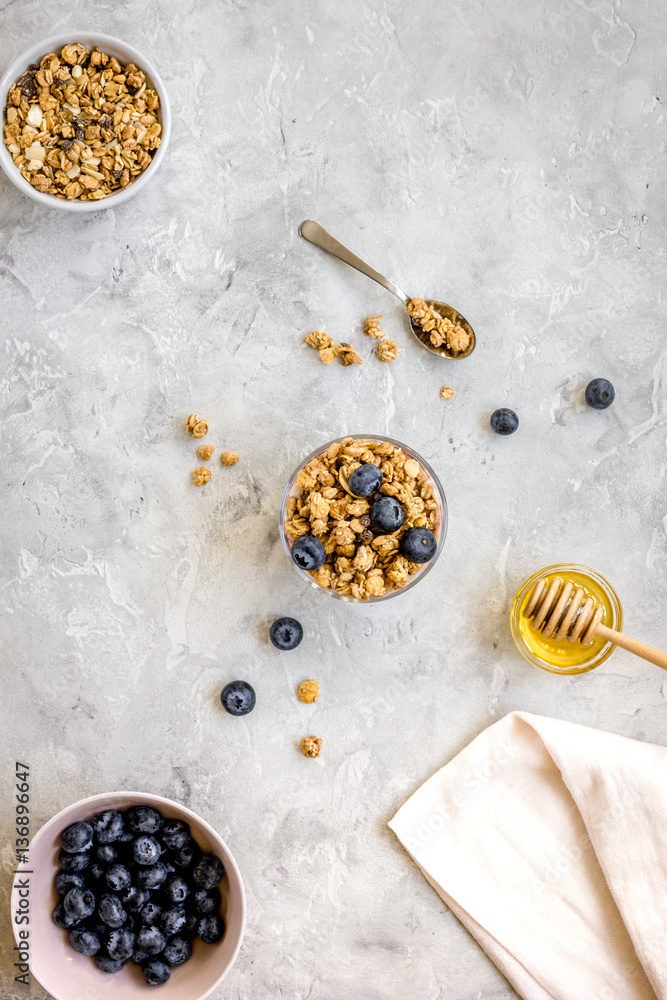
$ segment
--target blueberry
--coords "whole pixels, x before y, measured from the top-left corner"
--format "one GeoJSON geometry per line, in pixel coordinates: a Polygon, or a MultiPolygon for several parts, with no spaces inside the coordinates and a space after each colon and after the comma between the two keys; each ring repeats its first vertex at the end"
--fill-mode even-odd
{"type": "Polygon", "coordinates": [[[162,852],[159,842],[153,836],[147,835],[136,837],[133,847],[133,858],[138,864],[145,865],[152,865],[157,862],[162,852]]]}
{"type": "Polygon", "coordinates": [[[588,405],[596,409],[605,409],[613,403],[615,398],[615,389],[611,382],[603,378],[596,378],[589,383],[585,392],[585,398],[588,405]]]}
{"type": "Polygon", "coordinates": [[[90,856],[88,852],[74,853],[70,853],[63,850],[60,854],[58,863],[61,870],[70,873],[81,871],[89,865],[90,856]]]}
{"type": "Polygon", "coordinates": [[[407,530],[400,543],[400,550],[403,556],[411,562],[422,563],[430,561],[437,551],[437,540],[434,534],[429,529],[420,527],[413,527],[407,530]]]}
{"type": "Polygon", "coordinates": [[[495,433],[505,436],[512,434],[518,429],[519,423],[519,419],[517,415],[513,410],[506,408],[499,408],[492,413],[490,420],[490,426],[495,433]]]}
{"type": "Polygon", "coordinates": [[[97,935],[101,943],[105,938],[109,931],[108,925],[94,917],[92,921],[88,921],[86,927],[97,935]]]}
{"type": "Polygon", "coordinates": [[[98,843],[110,843],[116,841],[124,831],[124,827],[122,814],[116,810],[107,810],[95,815],[91,821],[98,843]]]}
{"type": "Polygon", "coordinates": [[[157,926],[151,925],[143,925],[136,935],[135,942],[136,948],[144,952],[150,956],[155,955],[162,951],[166,943],[166,938],[162,931],[157,926]]]}
{"type": "Polygon", "coordinates": [[[165,865],[158,861],[154,866],[143,866],[136,872],[136,881],[138,886],[143,889],[153,889],[160,885],[165,879],[167,875],[167,871],[165,865]]]}
{"type": "Polygon", "coordinates": [[[118,892],[130,886],[131,882],[131,878],[130,873],[126,867],[120,864],[113,864],[107,870],[105,876],[105,880],[108,887],[114,892],[118,892]]]}
{"type": "Polygon", "coordinates": [[[100,863],[108,865],[114,863],[118,857],[118,852],[112,844],[100,844],[95,849],[93,853],[94,860],[100,863]]]}
{"type": "Polygon", "coordinates": [[[204,855],[195,869],[193,876],[193,881],[199,888],[206,889],[211,889],[220,882],[224,874],[224,867],[222,862],[216,855],[204,855]]]}
{"type": "Polygon", "coordinates": [[[161,832],[161,839],[167,848],[174,850],[178,850],[185,846],[190,838],[190,829],[187,823],[181,820],[175,819],[166,820],[161,832]]]}
{"type": "Polygon", "coordinates": [[[192,947],[190,942],[181,937],[173,937],[164,949],[162,954],[165,962],[171,966],[178,966],[188,961],[192,954],[192,947]]]}
{"type": "Polygon", "coordinates": [[[168,859],[164,859],[163,863],[168,874],[172,874],[176,872],[176,866],[168,859]]]}
{"type": "Polygon", "coordinates": [[[55,888],[60,896],[64,896],[72,888],[76,887],[80,888],[84,886],[84,877],[79,873],[68,873],[60,871],[56,876],[54,882],[55,888]]]}
{"type": "Polygon", "coordinates": [[[402,506],[395,497],[389,496],[383,496],[372,505],[370,512],[370,517],[373,525],[380,533],[392,533],[398,530],[404,522],[404,512],[402,506]]]}
{"type": "Polygon", "coordinates": [[[178,904],[163,911],[160,917],[160,926],[166,935],[170,936],[179,932],[185,925],[187,916],[184,908],[178,904]]]}
{"type": "Polygon", "coordinates": [[[91,881],[96,885],[103,879],[106,873],[106,868],[98,863],[92,863],[86,871],[86,878],[91,881]]]}
{"type": "Polygon", "coordinates": [[[221,901],[220,891],[216,888],[209,890],[199,889],[194,893],[192,902],[196,911],[201,917],[218,911],[221,901]]]}
{"type": "Polygon", "coordinates": [[[120,892],[120,898],[126,910],[133,913],[138,912],[147,905],[150,899],[150,891],[134,886],[129,886],[120,892]]]}
{"type": "Polygon", "coordinates": [[[134,950],[135,934],[125,926],[121,928],[112,930],[108,935],[106,941],[106,949],[109,957],[115,960],[125,960],[131,957],[134,950]]]}
{"type": "Polygon", "coordinates": [[[223,919],[217,914],[204,916],[198,923],[198,933],[204,943],[214,943],[219,940],[223,935],[225,926],[223,919]]]}
{"type": "Polygon", "coordinates": [[[82,822],[78,822],[73,824],[64,830],[61,835],[61,842],[63,850],[72,854],[76,854],[88,850],[92,844],[93,836],[93,829],[88,823],[82,822]]]}
{"type": "Polygon", "coordinates": [[[181,936],[189,938],[194,938],[197,934],[197,927],[200,917],[197,913],[188,912],[186,916],[186,921],[180,932],[181,936]]]}
{"type": "Polygon", "coordinates": [[[292,559],[298,567],[308,572],[312,572],[317,570],[323,566],[326,560],[326,552],[322,543],[316,538],[310,535],[303,535],[295,540],[291,549],[291,555],[292,559]]]}
{"type": "Polygon", "coordinates": [[[160,812],[156,809],[150,806],[139,805],[132,808],[127,812],[127,819],[130,829],[136,834],[153,834],[158,832],[162,827],[164,820],[160,812]]]}
{"type": "Polygon", "coordinates": [[[160,985],[166,982],[170,976],[170,971],[167,965],[155,958],[149,958],[142,966],[142,970],[147,983],[152,986],[160,985]]]}
{"type": "Polygon", "coordinates": [[[145,952],[140,949],[135,948],[132,954],[131,959],[132,962],[137,965],[142,965],[150,956],[145,952]]]}
{"type": "Polygon", "coordinates": [[[378,466],[369,463],[361,465],[352,472],[348,479],[348,485],[351,493],[358,497],[367,497],[378,491],[383,479],[383,475],[378,466]]]}
{"type": "Polygon", "coordinates": [[[303,636],[303,629],[298,620],[290,617],[283,617],[274,621],[270,628],[269,636],[272,643],[278,650],[290,650],[296,648],[302,640],[303,636]]]}
{"type": "Polygon", "coordinates": [[[87,957],[92,957],[100,950],[101,944],[98,934],[92,930],[85,928],[76,928],[70,931],[69,938],[71,946],[79,953],[87,957]]]}
{"type": "Polygon", "coordinates": [[[240,680],[231,682],[225,686],[221,693],[221,701],[223,706],[228,713],[237,716],[242,716],[248,714],[254,709],[256,701],[255,691],[249,683],[240,680]]]}
{"type": "Polygon", "coordinates": [[[175,904],[182,903],[190,893],[190,888],[187,882],[182,878],[177,876],[168,880],[162,891],[164,898],[170,902],[175,904]]]}
{"type": "Polygon", "coordinates": [[[125,967],[125,960],[115,960],[104,954],[98,953],[95,957],[97,965],[101,971],[112,974],[120,971],[125,967]]]}
{"type": "Polygon", "coordinates": [[[174,854],[172,859],[177,868],[182,870],[189,868],[198,861],[201,856],[201,850],[192,838],[183,848],[174,854]]]}
{"type": "Polygon", "coordinates": [[[69,930],[77,925],[79,921],[76,919],[68,915],[64,908],[63,902],[62,901],[58,903],[53,912],[53,920],[60,928],[69,930]]]}
{"type": "Polygon", "coordinates": [[[110,893],[106,893],[99,899],[97,912],[100,919],[109,927],[114,929],[121,926],[125,922],[127,915],[118,897],[110,893]]]}
{"type": "Polygon", "coordinates": [[[151,926],[157,922],[162,912],[162,907],[153,902],[148,902],[141,910],[139,915],[143,923],[148,926],[151,926]]]}
{"type": "Polygon", "coordinates": [[[95,909],[96,901],[94,894],[88,889],[84,887],[72,887],[65,896],[63,900],[63,906],[68,915],[76,920],[81,920],[91,916],[95,909]]]}

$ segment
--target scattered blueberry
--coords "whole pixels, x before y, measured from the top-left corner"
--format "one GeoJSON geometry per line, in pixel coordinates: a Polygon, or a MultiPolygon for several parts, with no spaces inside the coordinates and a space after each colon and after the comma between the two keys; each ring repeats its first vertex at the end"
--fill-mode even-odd
{"type": "Polygon", "coordinates": [[[237,716],[242,716],[248,714],[254,709],[256,701],[255,691],[249,683],[240,680],[231,682],[225,686],[221,693],[221,701],[223,706],[228,713],[237,716]]]}
{"type": "Polygon", "coordinates": [[[64,830],[61,835],[61,842],[63,850],[72,854],[77,854],[81,852],[86,851],[90,848],[93,838],[93,829],[88,823],[82,822],[78,822],[73,824],[64,830]]]}
{"type": "Polygon", "coordinates": [[[170,976],[170,971],[167,965],[155,958],[150,958],[142,966],[143,973],[147,983],[152,986],[160,985],[166,982],[170,976]]]}
{"type": "Polygon", "coordinates": [[[188,869],[201,858],[201,852],[198,846],[194,840],[190,840],[190,842],[174,855],[172,860],[178,869],[188,869]]]}
{"type": "Polygon", "coordinates": [[[64,908],[63,902],[62,901],[58,903],[53,912],[53,920],[60,928],[68,930],[76,926],[79,921],[76,919],[69,916],[64,908]]]}
{"type": "Polygon", "coordinates": [[[220,859],[215,855],[204,855],[198,864],[193,874],[193,880],[198,887],[206,890],[218,885],[224,874],[224,867],[220,859]]]}
{"type": "Polygon", "coordinates": [[[170,936],[179,932],[185,925],[187,916],[184,907],[177,905],[164,910],[160,918],[160,925],[166,936],[170,936]]]}
{"type": "Polygon", "coordinates": [[[518,429],[519,423],[519,419],[517,415],[513,410],[506,408],[499,408],[492,413],[490,420],[490,424],[493,431],[498,434],[505,436],[512,434],[518,429]]]}
{"type": "Polygon", "coordinates": [[[96,962],[101,971],[108,973],[116,973],[120,971],[125,967],[125,960],[114,960],[107,955],[99,952],[95,957],[96,962]]]}
{"type": "Polygon", "coordinates": [[[127,915],[118,897],[110,893],[106,893],[99,899],[97,912],[101,920],[109,927],[114,929],[121,926],[125,922],[127,915]]]}
{"type": "Polygon", "coordinates": [[[290,617],[283,617],[274,621],[270,628],[270,639],[272,643],[277,649],[285,651],[296,648],[302,640],[303,636],[303,628],[298,620],[290,617]]]}
{"type": "Polygon", "coordinates": [[[120,892],[120,898],[125,909],[130,912],[139,912],[144,906],[148,905],[150,898],[150,891],[134,886],[129,886],[120,892]]]}
{"type": "Polygon", "coordinates": [[[153,902],[148,902],[139,913],[143,924],[150,926],[157,922],[162,912],[162,907],[153,902]]]}
{"type": "Polygon", "coordinates": [[[133,848],[133,855],[134,859],[138,864],[145,865],[152,865],[159,860],[161,849],[159,842],[153,836],[147,835],[136,837],[133,848]]]}
{"type": "Polygon", "coordinates": [[[154,865],[150,866],[141,866],[136,874],[136,881],[139,887],[143,889],[153,889],[160,885],[165,879],[167,875],[167,871],[165,866],[162,862],[158,862],[154,865]]]}
{"type": "Polygon", "coordinates": [[[188,961],[192,954],[192,947],[188,941],[181,937],[173,937],[164,949],[162,953],[165,962],[172,967],[180,965],[188,961]]]}
{"type": "Polygon", "coordinates": [[[98,934],[87,928],[76,928],[70,931],[69,938],[70,943],[75,950],[86,957],[92,957],[100,950],[101,944],[98,934]]]}
{"type": "Polygon", "coordinates": [[[93,856],[98,863],[105,864],[113,864],[118,858],[118,852],[112,844],[103,843],[96,848],[93,856]]]}
{"type": "Polygon", "coordinates": [[[106,810],[96,815],[91,822],[97,841],[102,844],[116,841],[124,831],[124,826],[122,814],[116,810],[106,810]]]}
{"type": "Polygon", "coordinates": [[[166,943],[166,938],[162,931],[157,926],[151,925],[143,925],[138,932],[135,939],[136,948],[146,953],[150,956],[158,954],[162,951],[166,943]]]}
{"type": "Polygon", "coordinates": [[[402,506],[395,497],[389,496],[383,496],[375,502],[371,508],[370,513],[371,522],[376,529],[382,533],[392,533],[398,530],[404,522],[404,511],[402,506]]]}
{"type": "Polygon", "coordinates": [[[60,871],[56,876],[54,883],[56,891],[60,896],[64,896],[72,888],[77,887],[81,888],[85,884],[83,875],[79,873],[68,873],[60,871]]]}
{"type": "Polygon", "coordinates": [[[186,822],[176,819],[170,819],[165,822],[161,832],[161,840],[167,848],[174,850],[178,850],[185,846],[190,838],[190,828],[186,822]]]}
{"type": "Polygon", "coordinates": [[[60,854],[59,859],[59,866],[61,870],[69,873],[82,871],[89,865],[90,856],[88,852],[74,853],[70,853],[63,850],[60,854]]]}
{"type": "Polygon", "coordinates": [[[348,485],[351,493],[358,497],[366,497],[378,491],[383,479],[383,475],[378,466],[369,463],[361,465],[352,472],[348,479],[348,485]]]}
{"type": "Polygon", "coordinates": [[[210,890],[199,889],[194,893],[192,901],[197,914],[204,916],[217,911],[221,902],[221,898],[219,889],[215,888],[210,890]]]}
{"type": "Polygon", "coordinates": [[[615,398],[615,390],[613,384],[605,378],[597,378],[588,383],[585,393],[585,398],[588,405],[596,409],[605,409],[613,403],[615,398]]]}
{"type": "Polygon", "coordinates": [[[437,551],[437,540],[434,534],[429,529],[420,527],[413,527],[408,529],[401,540],[400,549],[403,556],[411,562],[422,563],[430,561],[437,551]]]}
{"type": "Polygon", "coordinates": [[[135,935],[126,927],[121,927],[110,932],[106,940],[106,949],[110,958],[117,960],[125,960],[131,957],[134,949],[135,935]]]}
{"type": "Polygon", "coordinates": [[[182,878],[177,876],[168,880],[162,891],[163,898],[174,904],[183,903],[190,893],[190,888],[187,882],[182,878]]]}
{"type": "Polygon", "coordinates": [[[291,549],[291,556],[296,565],[303,570],[310,572],[316,571],[323,566],[326,560],[326,552],[323,545],[318,539],[311,535],[303,535],[295,540],[291,549]]]}
{"type": "Polygon", "coordinates": [[[96,901],[94,894],[88,889],[84,887],[74,887],[68,891],[63,900],[63,906],[67,914],[75,920],[82,920],[92,915],[95,909],[96,901]]]}
{"type": "Polygon", "coordinates": [[[214,943],[222,938],[224,931],[224,920],[217,914],[204,916],[199,922],[198,927],[198,933],[204,943],[214,943]]]}
{"type": "Polygon", "coordinates": [[[135,834],[153,834],[159,831],[163,824],[164,820],[160,812],[151,806],[138,805],[130,809],[127,814],[128,825],[135,834]]]}

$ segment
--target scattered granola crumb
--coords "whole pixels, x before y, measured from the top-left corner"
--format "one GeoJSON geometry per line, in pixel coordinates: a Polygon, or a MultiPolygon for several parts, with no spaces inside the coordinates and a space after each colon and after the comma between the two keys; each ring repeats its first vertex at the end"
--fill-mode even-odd
{"type": "Polygon", "coordinates": [[[396,343],[390,339],[386,339],[381,341],[378,347],[378,355],[381,361],[387,363],[392,362],[397,358],[398,350],[396,343]]]}
{"type": "Polygon", "coordinates": [[[407,309],[414,322],[425,332],[430,334],[429,340],[433,346],[438,347],[444,345],[454,353],[461,353],[469,347],[471,338],[468,332],[458,323],[454,323],[448,318],[443,316],[434,308],[421,298],[408,299],[407,309]]]}
{"type": "Polygon", "coordinates": [[[205,467],[201,466],[193,469],[193,477],[194,485],[197,487],[209,482],[211,478],[211,470],[205,467]]]}
{"type": "Polygon", "coordinates": [[[380,328],[379,323],[382,318],[382,314],[366,318],[364,328],[364,333],[369,336],[375,339],[381,339],[385,337],[384,331],[380,328]]]}
{"type": "Polygon", "coordinates": [[[324,364],[330,365],[335,359],[338,352],[333,340],[325,331],[313,331],[305,337],[306,344],[319,351],[320,358],[324,364]]]}
{"type": "Polygon", "coordinates": [[[300,744],[302,752],[304,756],[313,758],[319,756],[323,739],[312,736],[301,738],[300,744]]]}
{"type": "Polygon", "coordinates": [[[196,454],[200,459],[208,461],[211,457],[214,452],[215,448],[212,444],[202,444],[197,450],[196,454]]]}
{"type": "Polygon", "coordinates": [[[440,398],[445,399],[449,399],[455,397],[455,392],[452,388],[447,386],[443,386],[440,391],[440,398]]]}
{"type": "Polygon", "coordinates": [[[122,66],[117,59],[95,47],[91,52],[78,43],[64,45],[59,54],[51,52],[27,69],[9,89],[6,99],[4,141],[15,165],[27,181],[39,191],[64,199],[101,200],[116,190],[126,187],[151,164],[154,152],[160,146],[159,99],[155,90],[147,88],[148,82],[142,70],[132,63],[122,66]]]}
{"type": "Polygon", "coordinates": [[[188,416],[185,423],[186,433],[192,433],[193,429],[200,420],[198,414],[193,413],[188,416]]]}
{"type": "Polygon", "coordinates": [[[206,436],[208,432],[209,428],[208,422],[202,419],[200,419],[195,425],[192,430],[192,434],[194,438],[200,439],[206,436]]]}
{"type": "Polygon", "coordinates": [[[344,366],[355,364],[359,365],[363,363],[363,359],[359,356],[355,350],[350,344],[344,343],[337,344],[337,351],[341,361],[344,366]]]}
{"type": "Polygon", "coordinates": [[[221,454],[221,460],[222,464],[226,466],[230,466],[238,463],[239,459],[239,455],[235,453],[230,451],[226,451],[221,454]]]}
{"type": "Polygon", "coordinates": [[[320,687],[317,681],[312,678],[301,683],[296,694],[301,702],[309,704],[314,703],[318,698],[320,694],[320,687]]]}

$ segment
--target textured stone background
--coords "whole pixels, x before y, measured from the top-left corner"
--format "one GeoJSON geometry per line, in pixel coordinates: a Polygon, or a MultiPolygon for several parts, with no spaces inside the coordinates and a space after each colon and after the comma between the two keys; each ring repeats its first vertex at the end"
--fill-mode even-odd
{"type": "MultiPolygon", "coordinates": [[[[585,0],[319,2],[312,0],[1,1],[0,66],[51,31],[95,29],[121,36],[149,54],[164,75],[176,121],[168,156],[154,182],[124,206],[77,219],[33,205],[0,176],[0,288],[4,333],[2,462],[3,757],[8,779],[16,756],[32,764],[34,829],[61,807],[85,795],[117,788],[143,789],[180,799],[218,827],[240,863],[249,899],[245,944],[219,998],[502,1000],[514,994],[399,848],[385,823],[414,788],[489,723],[517,707],[664,743],[666,675],[620,651],[595,673],[568,680],[532,669],[516,653],[508,631],[508,607],[517,586],[538,567],[561,559],[589,563],[611,579],[622,599],[628,633],[667,646],[667,353],[665,335],[665,22],[658,4],[585,0]],[[441,475],[450,503],[450,532],[443,555],[425,583],[376,608],[347,606],[303,586],[281,552],[276,513],[284,482],[300,456],[347,431],[388,432],[418,449],[441,475]],[[461,365],[439,361],[411,341],[400,305],[381,289],[299,239],[297,225],[313,217],[412,294],[436,295],[457,304],[477,329],[479,350],[461,365]],[[239,451],[241,462],[196,491],[189,480],[195,453],[182,421],[194,409],[211,421],[210,442],[239,451]],[[325,369],[301,340],[312,327],[353,342],[365,356],[363,367],[325,369]],[[258,709],[243,721],[225,716],[217,700],[222,684],[240,676],[256,685],[258,709]],[[391,367],[374,360],[359,322],[377,311],[402,350],[391,367]],[[267,624],[285,612],[303,620],[307,637],[295,653],[279,655],[267,642],[267,624]],[[617,403],[603,414],[585,408],[582,388],[600,374],[617,384],[617,403]],[[489,413],[500,404],[516,408],[522,423],[515,437],[499,440],[488,428],[489,413]],[[318,706],[300,706],[293,689],[311,675],[323,685],[318,706]],[[301,758],[296,741],[312,731],[325,739],[320,761],[301,758]],[[451,403],[438,399],[444,382],[458,391],[451,403]]],[[[5,906],[1,914],[3,999],[46,994],[13,986],[10,927],[5,906]]],[[[5,886],[10,885],[11,792],[2,800],[5,886]]]]}

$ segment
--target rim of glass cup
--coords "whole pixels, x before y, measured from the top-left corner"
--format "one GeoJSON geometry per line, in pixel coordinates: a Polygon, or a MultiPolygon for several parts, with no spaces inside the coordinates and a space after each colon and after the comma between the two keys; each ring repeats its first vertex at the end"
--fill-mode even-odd
{"type": "Polygon", "coordinates": [[[430,571],[438,560],[445,542],[448,526],[448,507],[445,493],[438,477],[428,462],[416,451],[402,442],[385,435],[356,433],[342,435],[329,441],[313,451],[300,462],[290,477],[282,494],[279,516],[279,527],[282,544],[290,564],[302,579],[317,590],[345,602],[363,605],[385,601],[404,593],[418,584],[430,571]],[[415,459],[429,476],[436,490],[439,502],[440,520],[437,551],[433,557],[420,572],[411,577],[405,587],[391,590],[381,596],[373,596],[360,600],[349,595],[343,595],[334,590],[323,587],[316,582],[309,573],[296,565],[291,557],[291,542],[285,531],[285,513],[288,500],[293,493],[296,478],[300,471],[311,461],[325,452],[332,444],[341,442],[348,438],[359,440],[368,440],[380,443],[389,443],[401,449],[407,456],[415,459]]]}
{"type": "Polygon", "coordinates": [[[548,664],[533,653],[526,645],[519,628],[520,609],[528,592],[540,578],[555,574],[564,575],[570,570],[590,576],[608,596],[612,607],[613,617],[610,627],[620,631],[622,627],[622,606],[618,597],[610,583],[598,573],[586,565],[573,563],[549,565],[530,576],[520,587],[512,603],[510,614],[511,634],[518,651],[528,662],[542,670],[559,675],[568,676],[584,673],[596,668],[608,658],[616,647],[611,641],[606,642],[592,659],[578,666],[561,668],[548,664]]]}

